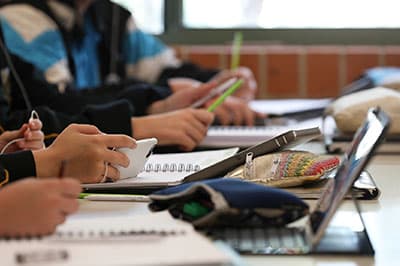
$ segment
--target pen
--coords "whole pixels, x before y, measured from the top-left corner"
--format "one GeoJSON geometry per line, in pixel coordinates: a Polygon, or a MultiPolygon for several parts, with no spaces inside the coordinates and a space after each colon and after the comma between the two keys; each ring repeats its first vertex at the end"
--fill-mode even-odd
{"type": "Polygon", "coordinates": [[[240,51],[243,39],[243,35],[242,32],[235,32],[232,46],[231,57],[231,70],[233,70],[239,67],[240,61],[240,51]]]}
{"type": "Polygon", "coordinates": [[[209,94],[202,98],[197,101],[190,106],[193,108],[197,108],[203,105],[208,101],[217,96],[223,93],[233,85],[237,79],[238,78],[231,78],[229,79],[218,86],[211,90],[209,94]]]}
{"type": "Polygon", "coordinates": [[[243,81],[242,79],[239,79],[227,90],[219,97],[208,107],[207,111],[212,112],[221,104],[223,103],[226,98],[232,94],[242,85],[243,81]]]}
{"type": "Polygon", "coordinates": [[[79,198],[80,199],[84,199],[94,201],[123,201],[144,202],[150,202],[150,198],[149,197],[145,195],[125,194],[108,194],[88,193],[80,193],[79,198]]]}

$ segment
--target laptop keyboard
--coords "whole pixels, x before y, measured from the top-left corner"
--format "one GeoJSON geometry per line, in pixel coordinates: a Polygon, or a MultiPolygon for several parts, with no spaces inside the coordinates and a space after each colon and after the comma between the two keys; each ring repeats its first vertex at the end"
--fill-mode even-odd
{"type": "Polygon", "coordinates": [[[207,231],[207,234],[214,239],[223,241],[240,253],[251,254],[293,254],[306,253],[309,249],[305,240],[305,234],[302,228],[291,228],[218,228],[207,231]]]}

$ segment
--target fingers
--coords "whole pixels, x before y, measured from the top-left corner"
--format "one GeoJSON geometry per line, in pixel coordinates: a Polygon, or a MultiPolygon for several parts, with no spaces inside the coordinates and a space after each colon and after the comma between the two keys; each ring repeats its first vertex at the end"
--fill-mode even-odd
{"type": "Polygon", "coordinates": [[[66,130],[70,131],[76,131],[83,134],[87,134],[91,135],[96,134],[101,134],[102,132],[96,127],[91,125],[79,124],[72,124],[68,126],[66,130]]]}
{"type": "Polygon", "coordinates": [[[37,130],[41,130],[42,128],[42,124],[41,120],[37,119],[30,119],[28,125],[30,130],[34,131],[37,130]]]}
{"type": "Polygon", "coordinates": [[[220,123],[220,124],[225,126],[230,124],[231,122],[231,114],[227,108],[226,109],[225,105],[220,105],[215,111],[215,113],[220,123]]]}
{"type": "Polygon", "coordinates": [[[59,202],[59,207],[58,205],[61,215],[60,220],[57,221],[58,224],[63,223],[65,218],[65,215],[71,214],[77,211],[79,206],[78,200],[77,199],[79,195],[74,198],[61,198],[59,202]]]}
{"type": "Polygon", "coordinates": [[[209,93],[216,87],[218,83],[216,81],[213,81],[203,84],[194,90],[193,94],[193,98],[194,100],[198,100],[198,99],[203,97],[209,93]]]}
{"type": "Polygon", "coordinates": [[[25,124],[18,130],[6,131],[1,134],[0,137],[1,141],[8,142],[10,141],[24,136],[24,133],[27,128],[27,124],[25,124]]]}
{"type": "Polygon", "coordinates": [[[25,132],[24,137],[26,141],[43,141],[44,139],[44,135],[42,131],[40,130],[38,130],[32,131],[29,130],[25,132]]]}
{"type": "Polygon", "coordinates": [[[108,149],[104,151],[104,156],[103,154],[104,161],[114,165],[120,165],[124,167],[126,167],[129,165],[130,161],[130,159],[123,153],[117,151],[109,150],[108,149]]]}
{"type": "Polygon", "coordinates": [[[123,148],[123,147],[130,148],[135,148],[136,146],[136,140],[126,135],[102,135],[98,136],[100,141],[105,145],[108,147],[123,148]]]}
{"type": "Polygon", "coordinates": [[[114,182],[118,180],[119,180],[120,176],[120,174],[119,170],[112,166],[113,165],[108,165],[108,169],[107,178],[113,179],[111,180],[114,181],[114,182]]]}
{"type": "Polygon", "coordinates": [[[76,199],[79,195],[82,190],[81,186],[79,181],[76,180],[71,178],[63,178],[61,179],[57,179],[60,191],[64,194],[63,195],[67,197],[76,199]]]}
{"type": "Polygon", "coordinates": [[[194,110],[192,109],[194,115],[196,119],[197,119],[202,123],[207,126],[208,126],[211,124],[215,117],[213,113],[203,109],[198,109],[194,110]]]}

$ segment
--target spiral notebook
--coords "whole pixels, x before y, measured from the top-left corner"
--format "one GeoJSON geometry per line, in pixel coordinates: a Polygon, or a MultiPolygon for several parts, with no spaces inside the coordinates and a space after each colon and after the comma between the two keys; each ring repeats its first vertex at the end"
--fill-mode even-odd
{"type": "Polygon", "coordinates": [[[44,238],[0,240],[0,247],[1,265],[95,265],[223,265],[227,265],[231,258],[214,246],[212,242],[196,232],[191,225],[172,218],[168,212],[135,214],[122,212],[119,208],[119,214],[115,212],[108,215],[101,215],[92,210],[88,212],[70,216],[64,224],[58,227],[55,234],[44,238]],[[207,253],[205,257],[202,252],[207,253]]]}
{"type": "Polygon", "coordinates": [[[180,153],[152,154],[146,163],[143,170],[138,176],[117,181],[112,183],[90,184],[85,184],[82,186],[86,189],[99,189],[122,188],[137,187],[149,185],[154,186],[164,186],[167,184],[179,183],[187,176],[217,163],[238,153],[239,147],[225,149],[180,153]]]}

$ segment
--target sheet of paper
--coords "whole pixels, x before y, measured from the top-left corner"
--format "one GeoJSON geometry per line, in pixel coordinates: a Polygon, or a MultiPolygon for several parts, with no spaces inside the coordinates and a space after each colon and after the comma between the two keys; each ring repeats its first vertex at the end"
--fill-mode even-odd
{"type": "Polygon", "coordinates": [[[331,98],[322,98],[320,99],[287,99],[265,100],[255,100],[250,102],[250,106],[252,109],[262,113],[269,114],[277,115],[292,114],[297,112],[301,112],[320,109],[324,109],[332,100],[331,98]]]}

